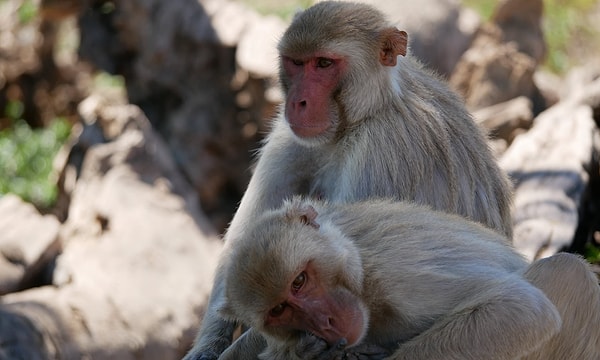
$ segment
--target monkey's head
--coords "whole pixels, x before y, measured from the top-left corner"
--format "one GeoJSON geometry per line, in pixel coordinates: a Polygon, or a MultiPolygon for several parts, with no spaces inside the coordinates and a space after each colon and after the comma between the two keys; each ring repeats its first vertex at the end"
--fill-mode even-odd
{"type": "Polygon", "coordinates": [[[315,208],[310,204],[295,200],[286,204],[282,210],[269,212],[259,218],[243,235],[244,239],[233,246],[225,270],[225,303],[219,312],[226,318],[243,322],[270,336],[284,340],[310,332],[332,344],[345,339],[350,347],[359,342],[366,333],[368,321],[368,313],[361,299],[363,276],[362,264],[357,249],[337,229],[326,222],[320,223],[315,208]]]}
{"type": "Polygon", "coordinates": [[[366,4],[326,1],[318,3],[296,16],[279,43],[281,84],[286,94],[285,117],[297,138],[308,145],[325,143],[335,140],[346,130],[375,114],[380,108],[385,107],[398,95],[395,76],[391,70],[396,66],[398,55],[406,56],[407,34],[388,24],[381,12],[366,4]]]}

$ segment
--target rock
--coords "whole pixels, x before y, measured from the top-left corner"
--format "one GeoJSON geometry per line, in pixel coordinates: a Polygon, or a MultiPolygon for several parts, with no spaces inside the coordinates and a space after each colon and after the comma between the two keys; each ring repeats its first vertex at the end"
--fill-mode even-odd
{"type": "MultiPolygon", "coordinates": [[[[154,132],[139,108],[131,105],[121,105],[106,109],[104,113],[122,117],[123,133],[110,142],[94,145],[87,151],[72,198],[67,221],[61,230],[64,250],[57,260],[53,286],[45,286],[4,296],[0,310],[18,317],[10,333],[21,333],[32,341],[41,335],[45,344],[52,344],[61,358],[128,359],[179,359],[188,348],[196,331],[212,285],[212,279],[222,246],[214,229],[200,211],[193,189],[185,180],[170,157],[168,148],[154,132]],[[27,328],[26,323],[35,324],[36,333],[27,328]],[[19,324],[18,319],[28,320],[19,324]]],[[[10,348],[13,354],[27,354],[31,345],[23,342],[10,348]]],[[[0,346],[0,351],[6,351],[4,341],[0,346]]],[[[9,334],[0,332],[0,338],[6,338],[9,334]]]]}
{"type": "Polygon", "coordinates": [[[2,112],[0,119],[0,130],[9,124],[3,114],[9,101],[21,107],[22,112],[19,116],[34,128],[48,125],[58,117],[67,118],[75,113],[76,105],[84,96],[87,83],[86,70],[73,64],[58,64],[54,57],[59,31],[61,25],[42,16],[35,16],[41,1],[5,0],[0,3],[0,76],[0,108],[2,112]]]}
{"type": "Polygon", "coordinates": [[[54,259],[60,250],[58,239],[60,223],[53,215],[41,215],[33,205],[26,203],[16,196],[8,194],[0,198],[0,269],[4,269],[0,273],[0,295],[32,286],[38,276],[42,276],[48,266],[54,259]]]}
{"type": "Polygon", "coordinates": [[[590,94],[588,86],[596,82],[600,77],[600,60],[591,62],[586,65],[579,66],[572,69],[568,72],[563,86],[561,87],[560,98],[567,100],[570,98],[578,98],[594,106],[598,106],[597,99],[594,97],[598,94],[591,92],[590,94]]]}
{"type": "Polygon", "coordinates": [[[600,81],[596,80],[586,86],[579,92],[552,107],[535,118],[532,128],[527,132],[517,137],[500,160],[501,167],[508,172],[515,185],[514,208],[513,216],[514,224],[514,246],[530,260],[549,256],[570,246],[578,223],[578,214],[582,196],[588,181],[588,175],[586,169],[590,167],[591,155],[593,151],[593,134],[598,131],[594,121],[594,110],[600,106],[600,81]]]}
{"type": "Polygon", "coordinates": [[[529,129],[533,120],[532,104],[531,100],[525,97],[519,97],[512,100],[475,111],[473,115],[477,123],[481,124],[487,130],[490,137],[494,139],[499,138],[505,140],[508,145],[513,141],[517,129],[529,129]]]}
{"type": "Polygon", "coordinates": [[[249,181],[252,150],[258,148],[266,127],[264,113],[272,112],[273,105],[265,97],[264,90],[269,80],[252,78],[275,73],[270,53],[266,50],[277,35],[269,32],[274,21],[264,20],[254,12],[234,2],[223,0],[190,1],[186,0],[159,1],[153,0],[132,0],[125,2],[112,2],[115,8],[108,12],[88,1],[80,16],[81,38],[80,55],[99,68],[124,77],[129,101],[142,109],[154,127],[165,139],[179,167],[190,181],[198,194],[203,209],[220,231],[225,229],[249,181]],[[248,32],[260,37],[251,42],[246,36],[248,32]],[[237,71],[236,61],[250,68],[237,71]],[[241,107],[235,100],[239,97],[248,99],[241,107]],[[257,84],[261,91],[248,91],[257,84]],[[236,60],[236,48],[239,44],[240,53],[236,60]]]}
{"type": "Polygon", "coordinates": [[[522,1],[516,0],[503,0],[498,5],[492,17],[492,22],[483,24],[477,32],[471,46],[463,55],[450,78],[451,85],[464,96],[467,105],[471,110],[476,110],[506,101],[521,96],[529,97],[533,103],[533,111],[536,115],[548,106],[543,95],[537,88],[534,81],[534,74],[538,65],[542,62],[546,51],[546,47],[541,26],[541,21],[543,10],[543,4],[541,0],[522,1]]]}
{"type": "Polygon", "coordinates": [[[2,250],[0,250],[0,295],[19,290],[19,285],[24,277],[25,271],[24,267],[17,262],[21,259],[14,259],[14,255],[10,254],[4,254],[2,250]]]}
{"type": "Polygon", "coordinates": [[[535,85],[539,91],[544,103],[548,107],[555,105],[560,100],[561,96],[561,90],[563,87],[564,83],[563,79],[559,76],[550,72],[538,69],[534,74],[533,80],[535,85]]]}
{"type": "MultiPolygon", "coordinates": [[[[588,185],[582,196],[581,204],[579,214],[579,220],[572,244],[569,248],[569,251],[582,254],[588,253],[590,245],[596,248],[600,246],[600,131],[596,130],[593,134],[593,150],[590,162],[589,173],[589,180],[588,185]]],[[[596,266],[595,272],[600,276],[600,268],[596,266]]],[[[596,107],[595,111],[598,112],[600,107],[596,107]]]]}
{"type": "Polygon", "coordinates": [[[278,64],[279,58],[277,50],[277,44],[287,26],[282,20],[275,16],[269,16],[261,18],[255,17],[250,23],[239,43],[236,55],[238,65],[255,77],[260,78],[277,78],[279,66],[278,64]]]}
{"type": "Polygon", "coordinates": [[[480,29],[472,45],[463,55],[456,67],[450,79],[450,85],[462,94],[468,107],[473,110],[479,109],[500,103],[521,96],[525,96],[533,100],[537,91],[533,81],[533,77],[536,67],[535,61],[529,56],[520,52],[514,43],[507,43],[502,41],[502,32],[492,24],[485,24],[480,29]]]}
{"type": "MultiPolygon", "coordinates": [[[[210,17],[213,28],[221,44],[231,47],[237,46],[249,25],[253,21],[259,20],[260,16],[254,11],[243,4],[235,1],[223,0],[202,0],[201,3],[210,17]]],[[[259,42],[265,39],[255,39],[255,41],[259,42]]]]}
{"type": "MultiPolygon", "coordinates": [[[[43,322],[41,317],[31,318],[20,314],[18,310],[18,306],[0,306],[0,333],[2,341],[0,345],[0,359],[7,360],[16,359],[39,360],[61,359],[53,340],[60,341],[59,336],[53,339],[46,336],[39,330],[40,326],[43,322]]],[[[30,305],[30,309],[35,307],[30,305]]]]}
{"type": "Polygon", "coordinates": [[[543,31],[541,25],[544,5],[542,0],[502,0],[498,4],[492,17],[492,21],[500,28],[503,36],[502,41],[515,43],[519,52],[526,54],[536,61],[537,64],[541,64],[545,58],[546,52],[546,46],[543,31]]]}

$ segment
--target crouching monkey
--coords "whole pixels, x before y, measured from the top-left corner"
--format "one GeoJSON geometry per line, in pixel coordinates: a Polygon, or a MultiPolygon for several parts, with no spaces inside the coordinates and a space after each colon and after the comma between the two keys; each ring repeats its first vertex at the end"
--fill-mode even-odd
{"type": "Polygon", "coordinates": [[[240,237],[245,238],[225,253],[222,262],[225,273],[225,300],[220,310],[221,315],[252,327],[222,355],[220,359],[421,359],[425,360],[444,359],[555,359],[600,360],[600,287],[584,260],[572,254],[559,254],[529,265],[499,234],[466,219],[409,203],[377,201],[338,205],[310,200],[293,199],[280,209],[259,214],[240,237]]]}

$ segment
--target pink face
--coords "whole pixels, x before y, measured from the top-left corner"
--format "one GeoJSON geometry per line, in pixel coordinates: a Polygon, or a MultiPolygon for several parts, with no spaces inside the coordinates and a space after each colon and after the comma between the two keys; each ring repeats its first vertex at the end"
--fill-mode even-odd
{"type": "Polygon", "coordinates": [[[283,301],[272,308],[266,316],[265,326],[308,331],[323,339],[331,345],[342,339],[346,339],[348,346],[352,346],[361,340],[366,330],[366,316],[360,305],[360,300],[348,291],[339,289],[329,289],[321,282],[314,265],[310,263],[290,282],[288,289],[282,295],[283,301]]]}
{"type": "Polygon", "coordinates": [[[293,132],[300,138],[313,138],[326,133],[335,131],[335,121],[337,110],[334,103],[333,94],[338,87],[340,80],[346,72],[347,61],[342,57],[330,54],[316,54],[309,57],[298,58],[282,57],[282,66],[290,84],[287,95],[285,107],[285,116],[293,132]]]}

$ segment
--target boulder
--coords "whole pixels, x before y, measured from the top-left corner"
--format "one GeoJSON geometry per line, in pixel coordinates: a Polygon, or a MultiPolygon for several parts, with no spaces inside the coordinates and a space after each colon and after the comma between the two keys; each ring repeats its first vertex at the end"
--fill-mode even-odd
{"type": "Polygon", "coordinates": [[[594,109],[600,108],[600,81],[597,79],[591,83],[583,84],[580,91],[572,93],[570,97],[558,103],[535,118],[531,130],[517,137],[500,160],[501,167],[506,170],[513,181],[515,188],[513,217],[514,225],[514,246],[530,260],[546,257],[570,247],[578,224],[578,217],[582,196],[588,185],[589,176],[587,171],[590,167],[593,153],[593,137],[598,130],[594,121],[594,109]]]}
{"type": "Polygon", "coordinates": [[[46,275],[48,268],[60,250],[60,245],[58,239],[60,223],[53,215],[41,215],[37,209],[32,205],[23,201],[17,196],[9,194],[0,197],[0,295],[26,288],[35,284],[37,278],[46,275]]]}
{"type": "Polygon", "coordinates": [[[498,104],[487,107],[473,112],[475,121],[485,128],[492,139],[503,139],[508,145],[512,142],[515,136],[523,130],[529,129],[533,120],[532,101],[525,97],[519,97],[514,99],[498,104]]]}
{"type": "Polygon", "coordinates": [[[515,43],[503,42],[501,30],[493,24],[485,24],[480,28],[472,45],[463,55],[450,78],[450,84],[463,96],[468,107],[472,110],[476,110],[510,100],[516,97],[523,96],[533,99],[537,92],[533,79],[536,68],[536,63],[531,57],[519,51],[515,43]]]}
{"type": "Polygon", "coordinates": [[[212,286],[212,280],[222,245],[214,229],[202,214],[192,188],[180,173],[171,158],[167,147],[153,131],[148,121],[137,106],[125,105],[106,110],[105,114],[122,117],[123,132],[112,141],[94,145],[87,151],[76,186],[73,192],[67,221],[61,229],[63,251],[57,259],[52,286],[45,286],[6,295],[2,298],[1,311],[10,315],[12,327],[0,326],[0,339],[19,334],[19,341],[0,344],[0,351],[28,359],[34,343],[40,358],[147,359],[179,359],[190,345],[198,326],[212,286]]]}

